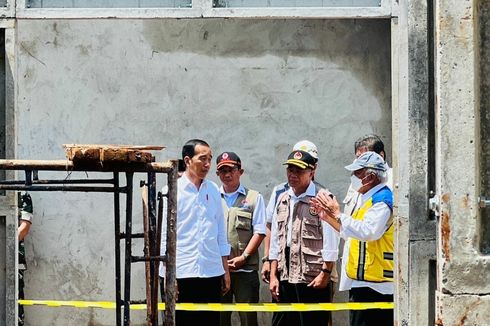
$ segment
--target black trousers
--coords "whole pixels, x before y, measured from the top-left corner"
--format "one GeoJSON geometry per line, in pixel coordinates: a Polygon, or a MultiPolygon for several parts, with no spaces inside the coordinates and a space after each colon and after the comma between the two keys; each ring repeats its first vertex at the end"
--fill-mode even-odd
{"type": "MultiPolygon", "coordinates": [[[[350,310],[350,326],[392,326],[394,323],[394,315],[392,309],[370,309],[366,310],[350,310]]],[[[367,287],[361,287],[359,288],[352,288],[349,292],[349,301],[354,302],[393,302],[393,295],[385,295],[367,287]]]]}
{"type": "MultiPolygon", "coordinates": [[[[177,302],[188,303],[220,303],[221,297],[221,288],[222,276],[216,276],[218,277],[202,278],[187,278],[177,279],[178,291],[178,298],[177,302]]],[[[188,326],[189,325],[200,325],[200,324],[209,326],[214,325],[219,325],[220,317],[219,312],[195,311],[188,311],[176,310],[176,325],[188,326]]],[[[162,301],[164,301],[164,287],[161,286],[162,301]]],[[[160,278],[160,285],[164,284],[163,278],[160,278]]]]}
{"type": "MultiPolygon", "coordinates": [[[[333,283],[329,282],[328,287],[321,289],[316,289],[308,287],[306,283],[294,284],[284,281],[280,281],[279,294],[280,303],[323,303],[332,301],[333,290],[332,289],[333,283]]],[[[310,312],[278,312],[273,314],[272,323],[273,326],[299,326],[322,325],[329,325],[331,322],[331,312],[327,311],[312,311],[310,312]]]]}

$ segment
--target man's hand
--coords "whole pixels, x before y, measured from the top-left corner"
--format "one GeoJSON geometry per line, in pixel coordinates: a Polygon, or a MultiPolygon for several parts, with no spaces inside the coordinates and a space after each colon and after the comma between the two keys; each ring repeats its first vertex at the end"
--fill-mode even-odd
{"type": "Polygon", "coordinates": [[[241,256],[235,257],[227,261],[229,269],[233,270],[237,270],[239,269],[245,264],[246,260],[244,256],[243,255],[239,255],[241,256]]]}
{"type": "Polygon", "coordinates": [[[230,290],[231,286],[231,280],[230,275],[228,271],[225,271],[225,273],[222,278],[222,286],[221,291],[222,295],[224,295],[230,290]]]}
{"type": "Polygon", "coordinates": [[[308,287],[313,287],[311,288],[319,289],[326,288],[330,279],[330,274],[324,273],[325,272],[320,272],[320,273],[313,281],[308,284],[308,287]]]}
{"type": "Polygon", "coordinates": [[[340,206],[337,201],[335,196],[334,196],[328,191],[323,189],[320,190],[315,198],[312,198],[310,202],[312,207],[316,209],[319,213],[322,211],[327,215],[335,218],[341,214],[340,210],[340,206]]]}
{"type": "Polygon", "coordinates": [[[270,281],[269,288],[273,299],[278,302],[280,301],[279,298],[280,293],[279,292],[279,281],[277,277],[272,275],[270,278],[270,281]]]}
{"type": "Polygon", "coordinates": [[[271,266],[270,261],[266,260],[263,264],[261,273],[262,279],[263,282],[268,283],[270,282],[270,272],[271,266]]]}

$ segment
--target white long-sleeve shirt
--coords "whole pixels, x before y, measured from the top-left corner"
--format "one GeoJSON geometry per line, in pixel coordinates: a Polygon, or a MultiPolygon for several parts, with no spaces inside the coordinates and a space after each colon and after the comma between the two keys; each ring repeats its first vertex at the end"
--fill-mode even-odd
{"type": "MultiPolygon", "coordinates": [[[[363,241],[370,241],[380,239],[387,229],[387,223],[392,213],[391,209],[384,202],[379,202],[370,207],[366,213],[362,221],[353,219],[352,217],[346,214],[341,214],[341,221],[340,236],[346,240],[343,251],[341,277],[339,287],[340,291],[349,290],[354,287],[368,287],[382,294],[393,294],[393,282],[384,282],[380,283],[354,280],[349,278],[346,273],[346,267],[349,253],[350,243],[350,238],[354,238],[363,241]]],[[[359,200],[357,203],[356,208],[360,207],[378,191],[386,185],[384,184],[379,184],[360,196],[359,200]]]]}
{"type": "Polygon", "coordinates": [[[288,190],[290,188],[288,184],[289,183],[284,182],[275,186],[272,191],[271,194],[269,201],[266,208],[266,223],[268,224],[272,223],[272,219],[277,202],[278,197],[284,192],[288,190]]]}
{"type": "MultiPolygon", "coordinates": [[[[176,275],[178,279],[198,277],[203,278],[213,277],[225,274],[222,262],[222,256],[228,256],[230,252],[230,247],[228,243],[225,222],[221,202],[221,197],[218,186],[211,181],[204,179],[199,189],[190,181],[185,174],[177,182],[177,214],[176,233],[177,237],[176,252],[176,275]]],[[[166,254],[166,206],[163,215],[161,245],[161,255],[166,254]]],[[[161,263],[159,276],[165,277],[165,269],[161,263]]],[[[166,186],[162,192],[167,193],[166,186]]]]}

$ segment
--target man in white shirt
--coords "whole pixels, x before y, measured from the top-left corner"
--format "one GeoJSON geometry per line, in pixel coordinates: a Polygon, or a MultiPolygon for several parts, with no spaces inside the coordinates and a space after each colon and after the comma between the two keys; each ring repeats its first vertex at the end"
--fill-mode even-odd
{"type": "MultiPolygon", "coordinates": [[[[362,154],[368,151],[372,151],[378,154],[386,161],[386,155],[384,147],[384,144],[380,138],[380,137],[374,134],[368,134],[357,139],[354,145],[354,153],[356,159],[362,154]]],[[[351,184],[348,189],[347,193],[343,200],[344,208],[344,214],[350,215],[353,213],[356,206],[359,201],[361,194],[354,190],[351,184]]],[[[387,168],[387,178],[386,185],[393,191],[392,169],[386,162],[387,168]]]]}
{"type": "MultiPolygon", "coordinates": [[[[271,262],[270,283],[271,296],[278,302],[291,303],[308,303],[331,302],[333,287],[331,276],[334,264],[338,257],[338,236],[331,226],[320,220],[317,212],[310,208],[310,201],[323,188],[312,181],[317,161],[307,152],[298,150],[291,153],[285,163],[288,183],[291,187],[280,196],[273,214],[269,258],[271,262]]],[[[298,325],[302,326],[315,325],[327,325],[330,321],[331,313],[323,311],[301,312],[273,313],[272,326],[298,325]]]]}
{"type": "MultiPolygon", "coordinates": [[[[177,214],[176,231],[177,235],[176,252],[176,272],[178,291],[178,302],[209,303],[219,303],[222,295],[230,290],[230,277],[228,269],[228,256],[230,252],[230,246],[227,240],[226,227],[221,202],[221,197],[218,186],[211,181],[205,179],[211,167],[212,155],[211,149],[207,143],[198,139],[191,139],[183,146],[182,157],[187,169],[177,181],[177,214]]],[[[219,325],[219,312],[194,312],[177,310],[176,315],[176,325],[193,325],[198,324],[219,325]]],[[[162,224],[162,234],[161,255],[166,254],[166,220],[162,224]]],[[[160,276],[164,278],[165,272],[163,263],[160,268],[160,276]]]]}
{"type": "MultiPolygon", "coordinates": [[[[393,270],[394,266],[393,221],[393,196],[391,190],[386,186],[387,174],[387,167],[383,158],[375,152],[369,151],[359,156],[351,165],[346,166],[346,169],[352,172],[351,180],[352,188],[362,195],[352,215],[342,214],[336,198],[326,191],[320,191],[312,203],[312,207],[318,211],[321,219],[329,223],[340,235],[346,241],[342,258],[342,270],[340,286],[340,291],[349,290],[349,297],[351,302],[393,302],[393,270]]],[[[393,310],[370,309],[350,312],[350,326],[393,325],[393,310]]]]}
{"type": "MultiPolygon", "coordinates": [[[[222,183],[221,192],[223,208],[231,251],[228,263],[231,279],[231,289],[222,299],[222,303],[232,303],[234,298],[236,303],[259,303],[259,280],[258,276],[259,258],[258,249],[266,233],[265,220],[265,205],[262,195],[254,190],[246,188],[240,183],[240,178],[244,171],[240,157],[235,152],[224,152],[217,157],[217,174],[222,183]]],[[[239,312],[241,326],[257,326],[257,312],[239,312]]],[[[222,312],[220,318],[220,326],[231,326],[231,312],[222,312]]]]}

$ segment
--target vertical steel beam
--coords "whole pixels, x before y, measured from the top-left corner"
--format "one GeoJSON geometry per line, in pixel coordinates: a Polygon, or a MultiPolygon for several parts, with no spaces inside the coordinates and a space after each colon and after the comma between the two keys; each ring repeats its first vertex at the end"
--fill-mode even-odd
{"type": "Polygon", "coordinates": [[[119,173],[114,171],[114,189],[115,187],[114,196],[114,222],[115,256],[115,272],[116,310],[116,325],[121,326],[121,271],[120,248],[120,203],[119,180],[119,173]]]}
{"type": "MultiPolygon", "coordinates": [[[[156,213],[156,176],[154,172],[148,172],[148,212],[149,232],[148,236],[150,241],[149,252],[150,256],[154,257],[160,255],[157,251],[156,234],[157,230],[156,213]]],[[[158,269],[159,261],[150,261],[150,283],[150,302],[147,303],[148,317],[148,325],[157,326],[158,322],[158,269]]]]}
{"type": "Polygon", "coordinates": [[[131,260],[132,252],[131,248],[132,244],[132,221],[133,187],[133,172],[126,172],[126,218],[125,241],[125,269],[124,292],[124,325],[130,326],[130,301],[131,279],[131,260]]]}

